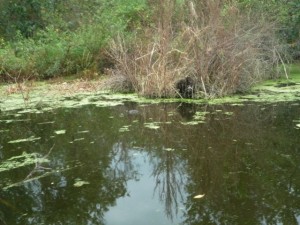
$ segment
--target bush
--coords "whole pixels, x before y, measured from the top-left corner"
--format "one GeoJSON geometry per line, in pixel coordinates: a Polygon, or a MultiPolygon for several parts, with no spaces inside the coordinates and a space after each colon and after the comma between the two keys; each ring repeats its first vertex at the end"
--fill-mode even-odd
{"type": "Polygon", "coordinates": [[[238,6],[230,1],[213,0],[197,2],[189,1],[178,3],[174,1],[158,0],[152,0],[152,7],[157,10],[154,16],[161,15],[154,20],[157,26],[145,28],[144,33],[136,35],[133,39],[128,41],[120,36],[110,43],[110,54],[117,64],[113,74],[124,76],[132,85],[135,91],[141,95],[151,97],[171,97],[178,96],[185,97],[186,93],[192,93],[193,98],[204,97],[209,98],[222,96],[246,90],[255,82],[275,75],[275,69],[280,60],[281,48],[275,34],[277,27],[258,14],[240,13],[238,6]],[[182,90],[182,83],[187,80],[189,84],[185,85],[188,90],[182,90]]]}
{"type": "Polygon", "coordinates": [[[50,27],[45,30],[38,32],[34,38],[21,38],[17,41],[13,43],[7,43],[4,48],[0,50],[0,61],[2,78],[9,77],[28,77],[40,79],[45,79],[68,74],[74,74],[84,70],[93,69],[93,66],[98,63],[98,56],[105,45],[106,39],[105,35],[102,34],[100,29],[96,25],[77,30],[77,32],[66,32],[62,33],[55,29],[50,27]]]}
{"type": "Polygon", "coordinates": [[[278,27],[276,34],[284,43],[288,44],[288,49],[293,59],[300,59],[300,31],[299,33],[300,27],[300,4],[299,0],[288,0],[290,1],[282,0],[271,1],[259,0],[238,0],[238,1],[243,9],[251,9],[252,11],[259,12],[263,15],[270,20],[277,21],[278,27]]]}
{"type": "MultiPolygon", "coordinates": [[[[40,15],[43,20],[43,24],[48,24],[43,29],[37,30],[30,37],[24,36],[23,32],[14,32],[14,38],[4,43],[4,38],[1,39],[0,60],[1,69],[0,73],[2,79],[7,79],[8,77],[21,79],[31,77],[31,78],[44,79],[71,74],[82,73],[97,73],[103,71],[105,66],[110,63],[104,53],[104,50],[109,40],[118,33],[123,33],[126,37],[133,30],[142,26],[141,24],[144,18],[141,12],[145,12],[145,7],[144,0],[126,2],[118,0],[102,1],[90,0],[84,2],[76,0],[71,0],[67,2],[55,2],[41,3],[38,8],[40,15]]],[[[6,13],[9,13],[10,6],[8,3],[6,13]]],[[[10,28],[6,26],[4,30],[10,28]]]]}
{"type": "Polygon", "coordinates": [[[33,64],[30,58],[31,53],[33,50],[33,45],[31,40],[20,39],[21,35],[17,35],[19,40],[17,43],[2,42],[2,45],[0,49],[0,80],[6,80],[4,81],[19,79],[27,79],[32,76],[31,73],[33,66],[33,64]]]}

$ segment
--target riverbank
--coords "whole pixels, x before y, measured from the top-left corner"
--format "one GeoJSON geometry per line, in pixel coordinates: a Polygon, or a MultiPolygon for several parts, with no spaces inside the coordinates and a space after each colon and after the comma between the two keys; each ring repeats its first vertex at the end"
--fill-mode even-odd
{"type": "Polygon", "coordinates": [[[288,78],[284,77],[279,79],[269,80],[260,83],[256,85],[247,93],[240,95],[236,95],[213,99],[149,99],[140,97],[136,94],[127,94],[113,93],[106,89],[106,78],[90,80],[79,78],[54,80],[39,82],[34,82],[30,81],[21,83],[8,84],[0,86],[0,111],[9,111],[19,109],[39,111],[49,110],[60,107],[79,107],[83,105],[93,104],[99,106],[111,106],[121,104],[125,101],[130,101],[144,103],[171,102],[191,102],[201,104],[224,104],[222,103],[233,104],[242,103],[246,101],[259,102],[271,102],[294,101],[300,100],[300,64],[290,66],[290,74],[288,78]]]}

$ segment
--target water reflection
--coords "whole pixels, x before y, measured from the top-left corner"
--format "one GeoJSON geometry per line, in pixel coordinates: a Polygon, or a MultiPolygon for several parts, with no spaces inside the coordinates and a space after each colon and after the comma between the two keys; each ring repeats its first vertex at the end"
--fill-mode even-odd
{"type": "Polygon", "coordinates": [[[89,106],[79,109],[63,109],[41,114],[22,114],[0,115],[1,131],[0,166],[12,157],[26,153],[38,153],[41,158],[47,158],[48,162],[43,164],[33,163],[16,169],[0,172],[0,224],[112,224],[116,225],[153,224],[186,224],[190,225],[211,224],[284,224],[291,225],[300,223],[300,176],[299,172],[300,160],[300,149],[299,130],[295,129],[300,113],[299,105],[288,104],[268,105],[259,104],[240,106],[214,106],[183,104],[137,105],[130,102],[122,106],[107,108],[100,108],[89,106]],[[187,125],[182,123],[193,121],[198,112],[205,112],[204,123],[187,125]],[[40,137],[36,142],[9,143],[9,141],[31,136],[40,137]],[[206,194],[201,200],[193,197],[200,194],[206,194]],[[4,189],[19,182],[23,184],[4,189]],[[83,182],[79,186],[74,184],[79,181],[83,182]],[[62,134],[54,131],[66,130],[62,134]],[[45,175],[37,180],[38,175],[45,175]]]}
{"type": "Polygon", "coordinates": [[[156,156],[158,160],[153,160],[153,170],[152,175],[155,179],[156,183],[154,191],[159,197],[159,200],[164,204],[166,216],[173,220],[174,214],[177,215],[179,207],[179,201],[184,201],[183,194],[183,187],[186,182],[185,175],[185,167],[184,163],[180,157],[176,153],[172,152],[172,149],[167,151],[164,148],[162,152],[158,157],[156,156]]]}
{"type": "Polygon", "coordinates": [[[193,104],[185,103],[181,103],[177,106],[177,110],[179,114],[180,114],[182,118],[188,120],[192,120],[197,110],[197,106],[193,104]]]}

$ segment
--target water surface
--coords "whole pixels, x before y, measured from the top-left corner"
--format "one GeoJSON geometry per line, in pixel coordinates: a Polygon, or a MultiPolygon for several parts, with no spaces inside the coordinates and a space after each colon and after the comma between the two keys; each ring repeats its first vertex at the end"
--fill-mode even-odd
{"type": "Polygon", "coordinates": [[[227,105],[212,106],[181,103],[141,105],[129,101],[120,106],[106,107],[87,106],[72,109],[60,108],[48,112],[34,113],[20,111],[0,113],[0,224],[43,224],[56,225],[63,224],[148,225],[164,225],[184,224],[188,225],[227,224],[284,224],[289,225],[300,224],[300,146],[300,108],[298,103],[227,105]],[[193,198],[199,194],[202,198],[193,198]]]}

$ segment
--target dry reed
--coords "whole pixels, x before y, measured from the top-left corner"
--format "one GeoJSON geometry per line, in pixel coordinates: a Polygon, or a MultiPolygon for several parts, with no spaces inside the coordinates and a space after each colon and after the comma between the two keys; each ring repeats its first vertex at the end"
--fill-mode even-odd
{"type": "Polygon", "coordinates": [[[178,89],[178,84],[188,78],[194,83],[186,87],[194,90],[191,97],[196,98],[202,97],[209,98],[218,97],[248,90],[253,84],[274,74],[274,69],[280,61],[281,50],[275,34],[276,28],[275,24],[269,22],[261,15],[254,15],[250,13],[240,12],[238,6],[230,1],[215,0],[199,1],[186,1],[180,6],[176,5],[175,1],[167,0],[150,1],[156,11],[155,27],[145,28],[143,34],[138,34],[128,42],[120,35],[111,42],[109,53],[115,62],[115,67],[112,71],[112,76],[117,81],[116,77],[120,77],[131,85],[133,90],[141,95],[149,97],[170,97],[179,96],[184,97],[185,90],[178,89]]]}

